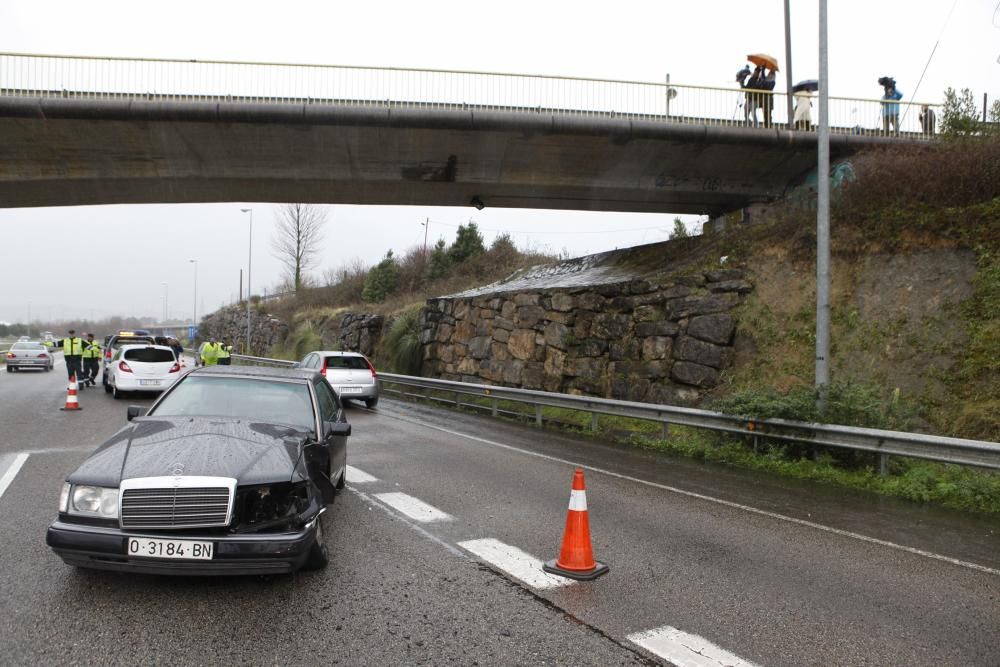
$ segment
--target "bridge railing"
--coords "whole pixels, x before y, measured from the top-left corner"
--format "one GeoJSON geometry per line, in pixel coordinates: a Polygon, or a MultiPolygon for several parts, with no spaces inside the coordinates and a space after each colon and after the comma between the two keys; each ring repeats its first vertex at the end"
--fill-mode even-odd
{"type": "MultiPolygon", "coordinates": [[[[498,416],[500,400],[533,406],[536,425],[542,426],[545,407],[560,408],[591,413],[593,430],[597,430],[598,414],[659,422],[665,437],[668,425],[673,424],[750,437],[761,437],[880,454],[880,470],[885,473],[889,455],[917,458],[961,465],[1000,469],[1000,443],[962,439],[942,436],[828,424],[801,422],[779,419],[754,419],[701,409],[566,394],[385,373],[379,373],[379,383],[383,391],[411,398],[430,400],[487,410],[494,416],[498,416]]],[[[232,355],[237,364],[293,367],[295,362],[268,358],[232,355]]]]}
{"type": "MultiPolygon", "coordinates": [[[[142,99],[354,105],[401,108],[469,109],[629,118],[675,123],[784,129],[789,126],[785,93],[648,82],[486,72],[221,61],[176,60],[0,53],[0,96],[19,96],[106,99],[142,99]]],[[[910,138],[928,138],[935,133],[930,123],[922,122],[925,107],[940,117],[938,105],[901,101],[888,106],[876,99],[830,97],[830,123],[832,132],[865,135],[904,135],[910,138]],[[900,126],[885,123],[887,111],[900,119],[900,126]]],[[[793,99],[810,110],[809,119],[798,123],[797,130],[814,131],[818,116],[814,96],[793,99]]]]}

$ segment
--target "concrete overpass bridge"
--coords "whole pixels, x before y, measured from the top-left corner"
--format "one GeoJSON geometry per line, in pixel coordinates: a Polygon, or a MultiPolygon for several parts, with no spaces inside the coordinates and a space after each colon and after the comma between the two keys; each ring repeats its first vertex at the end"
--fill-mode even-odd
{"type": "MultiPolygon", "coordinates": [[[[585,210],[716,214],[774,198],[816,164],[816,132],[789,129],[778,99],[771,127],[756,126],[745,117],[742,91],[677,85],[502,74],[211,62],[110,59],[0,54],[0,207],[130,203],[178,203],[240,201],[517,207],[585,210]]],[[[864,147],[922,140],[914,111],[901,138],[882,136],[879,101],[833,98],[831,156],[843,158],[864,147]]]]}

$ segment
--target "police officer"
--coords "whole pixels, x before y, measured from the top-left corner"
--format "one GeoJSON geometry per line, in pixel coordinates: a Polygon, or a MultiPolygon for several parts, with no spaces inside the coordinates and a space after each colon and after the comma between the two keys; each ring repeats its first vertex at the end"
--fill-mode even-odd
{"type": "Polygon", "coordinates": [[[232,346],[225,341],[218,344],[218,354],[217,356],[219,365],[231,365],[232,346]]]}
{"type": "Polygon", "coordinates": [[[87,340],[83,342],[84,347],[82,356],[84,373],[84,381],[91,386],[95,386],[95,382],[98,372],[103,351],[101,345],[96,341],[94,333],[87,333],[87,340]]]}
{"type": "Polygon", "coordinates": [[[68,329],[68,337],[54,342],[54,345],[63,349],[69,379],[75,378],[80,379],[82,372],[82,367],[83,343],[82,339],[76,336],[74,329],[68,329]]]}
{"type": "Polygon", "coordinates": [[[214,338],[210,338],[208,343],[204,344],[201,354],[201,361],[203,366],[208,366],[217,365],[220,347],[215,341],[214,338]]]}

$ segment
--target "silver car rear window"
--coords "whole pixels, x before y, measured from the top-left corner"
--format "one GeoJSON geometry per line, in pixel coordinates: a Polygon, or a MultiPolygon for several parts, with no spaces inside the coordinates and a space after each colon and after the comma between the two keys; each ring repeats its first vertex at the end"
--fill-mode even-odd
{"type": "Polygon", "coordinates": [[[36,343],[14,343],[10,349],[17,350],[44,350],[46,349],[44,345],[36,343]]]}
{"type": "Polygon", "coordinates": [[[329,369],[341,369],[364,370],[368,370],[369,366],[364,358],[352,356],[327,356],[325,365],[329,369]]]}

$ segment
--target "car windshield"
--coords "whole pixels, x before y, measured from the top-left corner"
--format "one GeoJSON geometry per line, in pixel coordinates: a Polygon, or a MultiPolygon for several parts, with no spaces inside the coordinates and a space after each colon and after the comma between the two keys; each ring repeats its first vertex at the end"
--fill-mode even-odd
{"type": "Polygon", "coordinates": [[[123,354],[124,360],[131,361],[149,363],[156,363],[175,362],[175,357],[172,351],[163,349],[151,348],[138,348],[134,349],[126,349],[123,354]]]}
{"type": "Polygon", "coordinates": [[[36,343],[14,343],[11,349],[16,350],[45,350],[45,348],[42,344],[36,343]]]}
{"type": "Polygon", "coordinates": [[[256,378],[214,377],[193,375],[185,378],[161,401],[152,414],[159,416],[219,416],[287,424],[312,432],[315,428],[313,405],[308,386],[305,382],[288,382],[256,378]]]}
{"type": "Polygon", "coordinates": [[[327,369],[343,369],[368,370],[368,364],[364,358],[359,356],[328,356],[326,359],[326,365],[327,369]]]}
{"type": "Polygon", "coordinates": [[[150,337],[133,337],[117,337],[112,344],[115,347],[119,347],[123,345],[134,344],[154,344],[154,340],[150,337]]]}

